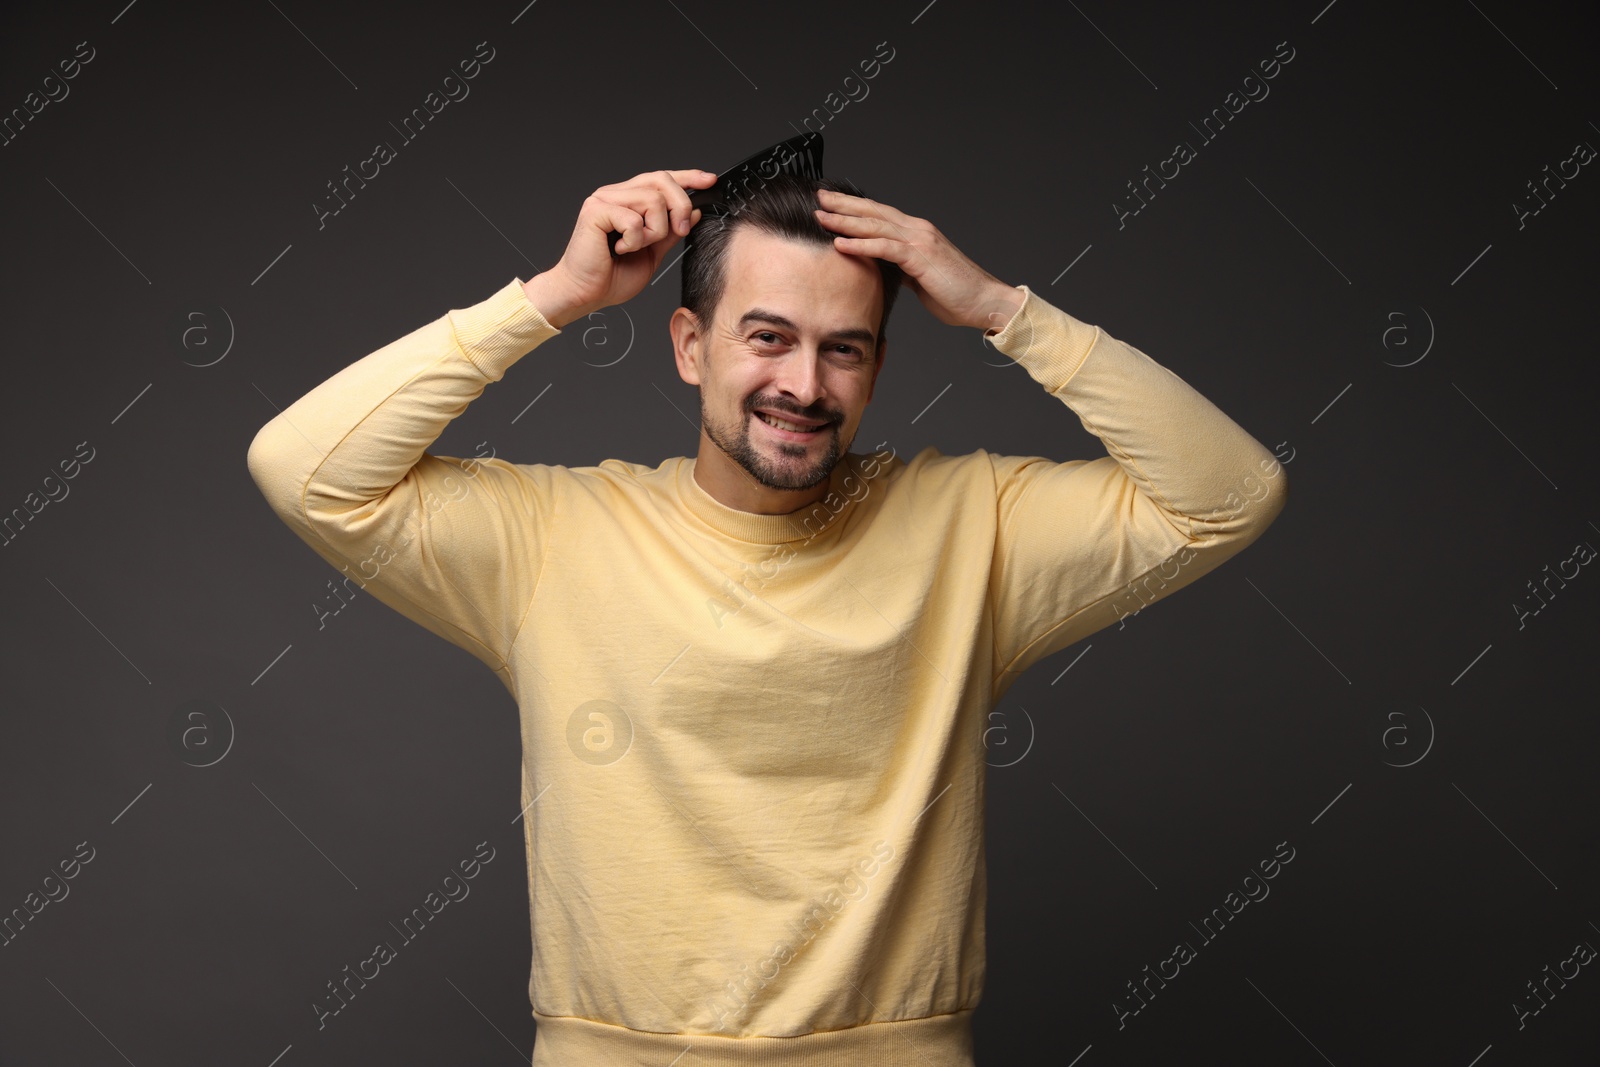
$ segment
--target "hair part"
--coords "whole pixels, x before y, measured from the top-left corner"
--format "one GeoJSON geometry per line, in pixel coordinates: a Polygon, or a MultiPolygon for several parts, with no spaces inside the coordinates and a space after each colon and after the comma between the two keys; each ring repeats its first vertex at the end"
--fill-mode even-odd
{"type": "MultiPolygon", "coordinates": [[[[781,172],[752,190],[747,181],[734,199],[735,206],[729,215],[704,215],[688,236],[688,248],[682,259],[681,302],[705,328],[710,326],[725,289],[730,240],[737,230],[745,227],[775,236],[831,248],[837,235],[821,226],[813,212],[821,206],[815,193],[821,188],[863,198],[865,194],[849,180],[834,178],[807,178],[781,172]]],[[[882,281],[883,305],[877,332],[880,351],[873,354],[876,361],[887,338],[887,323],[902,281],[901,267],[890,261],[873,257],[882,281]]]]}

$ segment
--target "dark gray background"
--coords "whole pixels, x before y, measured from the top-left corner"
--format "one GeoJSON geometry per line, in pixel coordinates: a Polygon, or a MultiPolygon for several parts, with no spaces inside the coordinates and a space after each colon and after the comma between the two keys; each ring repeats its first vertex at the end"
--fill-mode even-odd
{"type": "MultiPolygon", "coordinates": [[[[5,514],[87,440],[95,458],[0,553],[4,615],[1,914],[15,908],[83,840],[96,856],[0,955],[0,1063],[9,1064],[525,1064],[533,1042],[515,705],[484,666],[368,597],[318,628],[313,606],[335,574],[271,514],[245,471],[246,446],[275,410],[383,343],[554,263],[590,190],[660,166],[720,169],[790,131],[885,40],[895,57],[825,128],[828,171],[940,229],[983,267],[1151,354],[1290,461],[1291,503],[1261,541],[1189,590],[1044,662],[1006,694],[991,744],[989,966],[978,1030],[978,1063],[1594,1064],[1600,979],[1587,967],[1520,1029],[1513,1005],[1582,941],[1599,945],[1593,566],[1518,627],[1528,583],[1600,536],[1593,478],[1594,247],[1600,179],[1589,165],[1520,229],[1512,205],[1581,141],[1600,146],[1592,39],[1578,4],[1308,4],[724,3],[198,4],[10,6],[0,52],[0,108],[9,113],[86,39],[97,54],[0,154],[6,269],[5,514]],[[309,1003],[482,840],[498,850],[472,889],[320,1033],[309,1003]],[[470,88],[320,231],[311,205],[484,40],[496,51],[470,88]],[[1296,856],[1213,944],[1190,932],[1281,841],[1296,856]],[[1191,129],[1285,40],[1296,56],[1211,144],[1191,129]],[[1120,230],[1112,204],[1184,139],[1198,157],[1120,230]],[[1113,1004],[1185,938],[1199,955],[1121,1030],[1113,1004]],[[211,767],[175,746],[173,717],[194,700],[211,709],[211,767]]],[[[635,301],[553,339],[487,390],[431,451],[577,465],[693,454],[695,391],[676,376],[664,327],[679,283],[674,265],[635,301]]],[[[893,319],[889,360],[856,444],[1089,458],[1104,452],[1072,413],[966,331],[941,326],[907,292],[893,319]]]]}

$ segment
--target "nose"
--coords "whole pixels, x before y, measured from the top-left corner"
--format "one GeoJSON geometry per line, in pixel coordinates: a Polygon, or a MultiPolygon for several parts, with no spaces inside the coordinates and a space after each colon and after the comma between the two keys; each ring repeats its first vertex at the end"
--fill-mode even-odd
{"type": "Polygon", "coordinates": [[[821,373],[821,352],[804,350],[798,347],[784,358],[773,383],[774,387],[790,399],[800,409],[809,411],[824,394],[821,373]]]}

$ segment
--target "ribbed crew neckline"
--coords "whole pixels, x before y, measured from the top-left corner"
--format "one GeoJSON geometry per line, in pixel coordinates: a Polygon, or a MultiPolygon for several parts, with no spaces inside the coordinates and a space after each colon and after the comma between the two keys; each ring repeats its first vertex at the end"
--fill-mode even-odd
{"type": "Polygon", "coordinates": [[[729,507],[712,497],[694,478],[696,457],[679,457],[675,477],[678,497],[688,511],[718,533],[742,541],[761,544],[779,544],[810,539],[829,527],[855,503],[842,489],[842,481],[852,473],[861,481],[860,457],[847,452],[834,467],[829,478],[829,491],[834,494],[835,511],[825,504],[828,495],[791,513],[770,515],[748,512],[729,507]]]}

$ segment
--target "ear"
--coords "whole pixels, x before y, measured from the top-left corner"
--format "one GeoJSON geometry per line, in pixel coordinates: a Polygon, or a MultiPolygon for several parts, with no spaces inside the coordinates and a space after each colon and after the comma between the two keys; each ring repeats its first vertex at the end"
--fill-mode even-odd
{"type": "Polygon", "coordinates": [[[682,380],[689,384],[701,385],[700,360],[704,350],[705,337],[695,316],[688,308],[680,306],[672,315],[669,321],[669,331],[673,344],[675,360],[682,380]]]}

